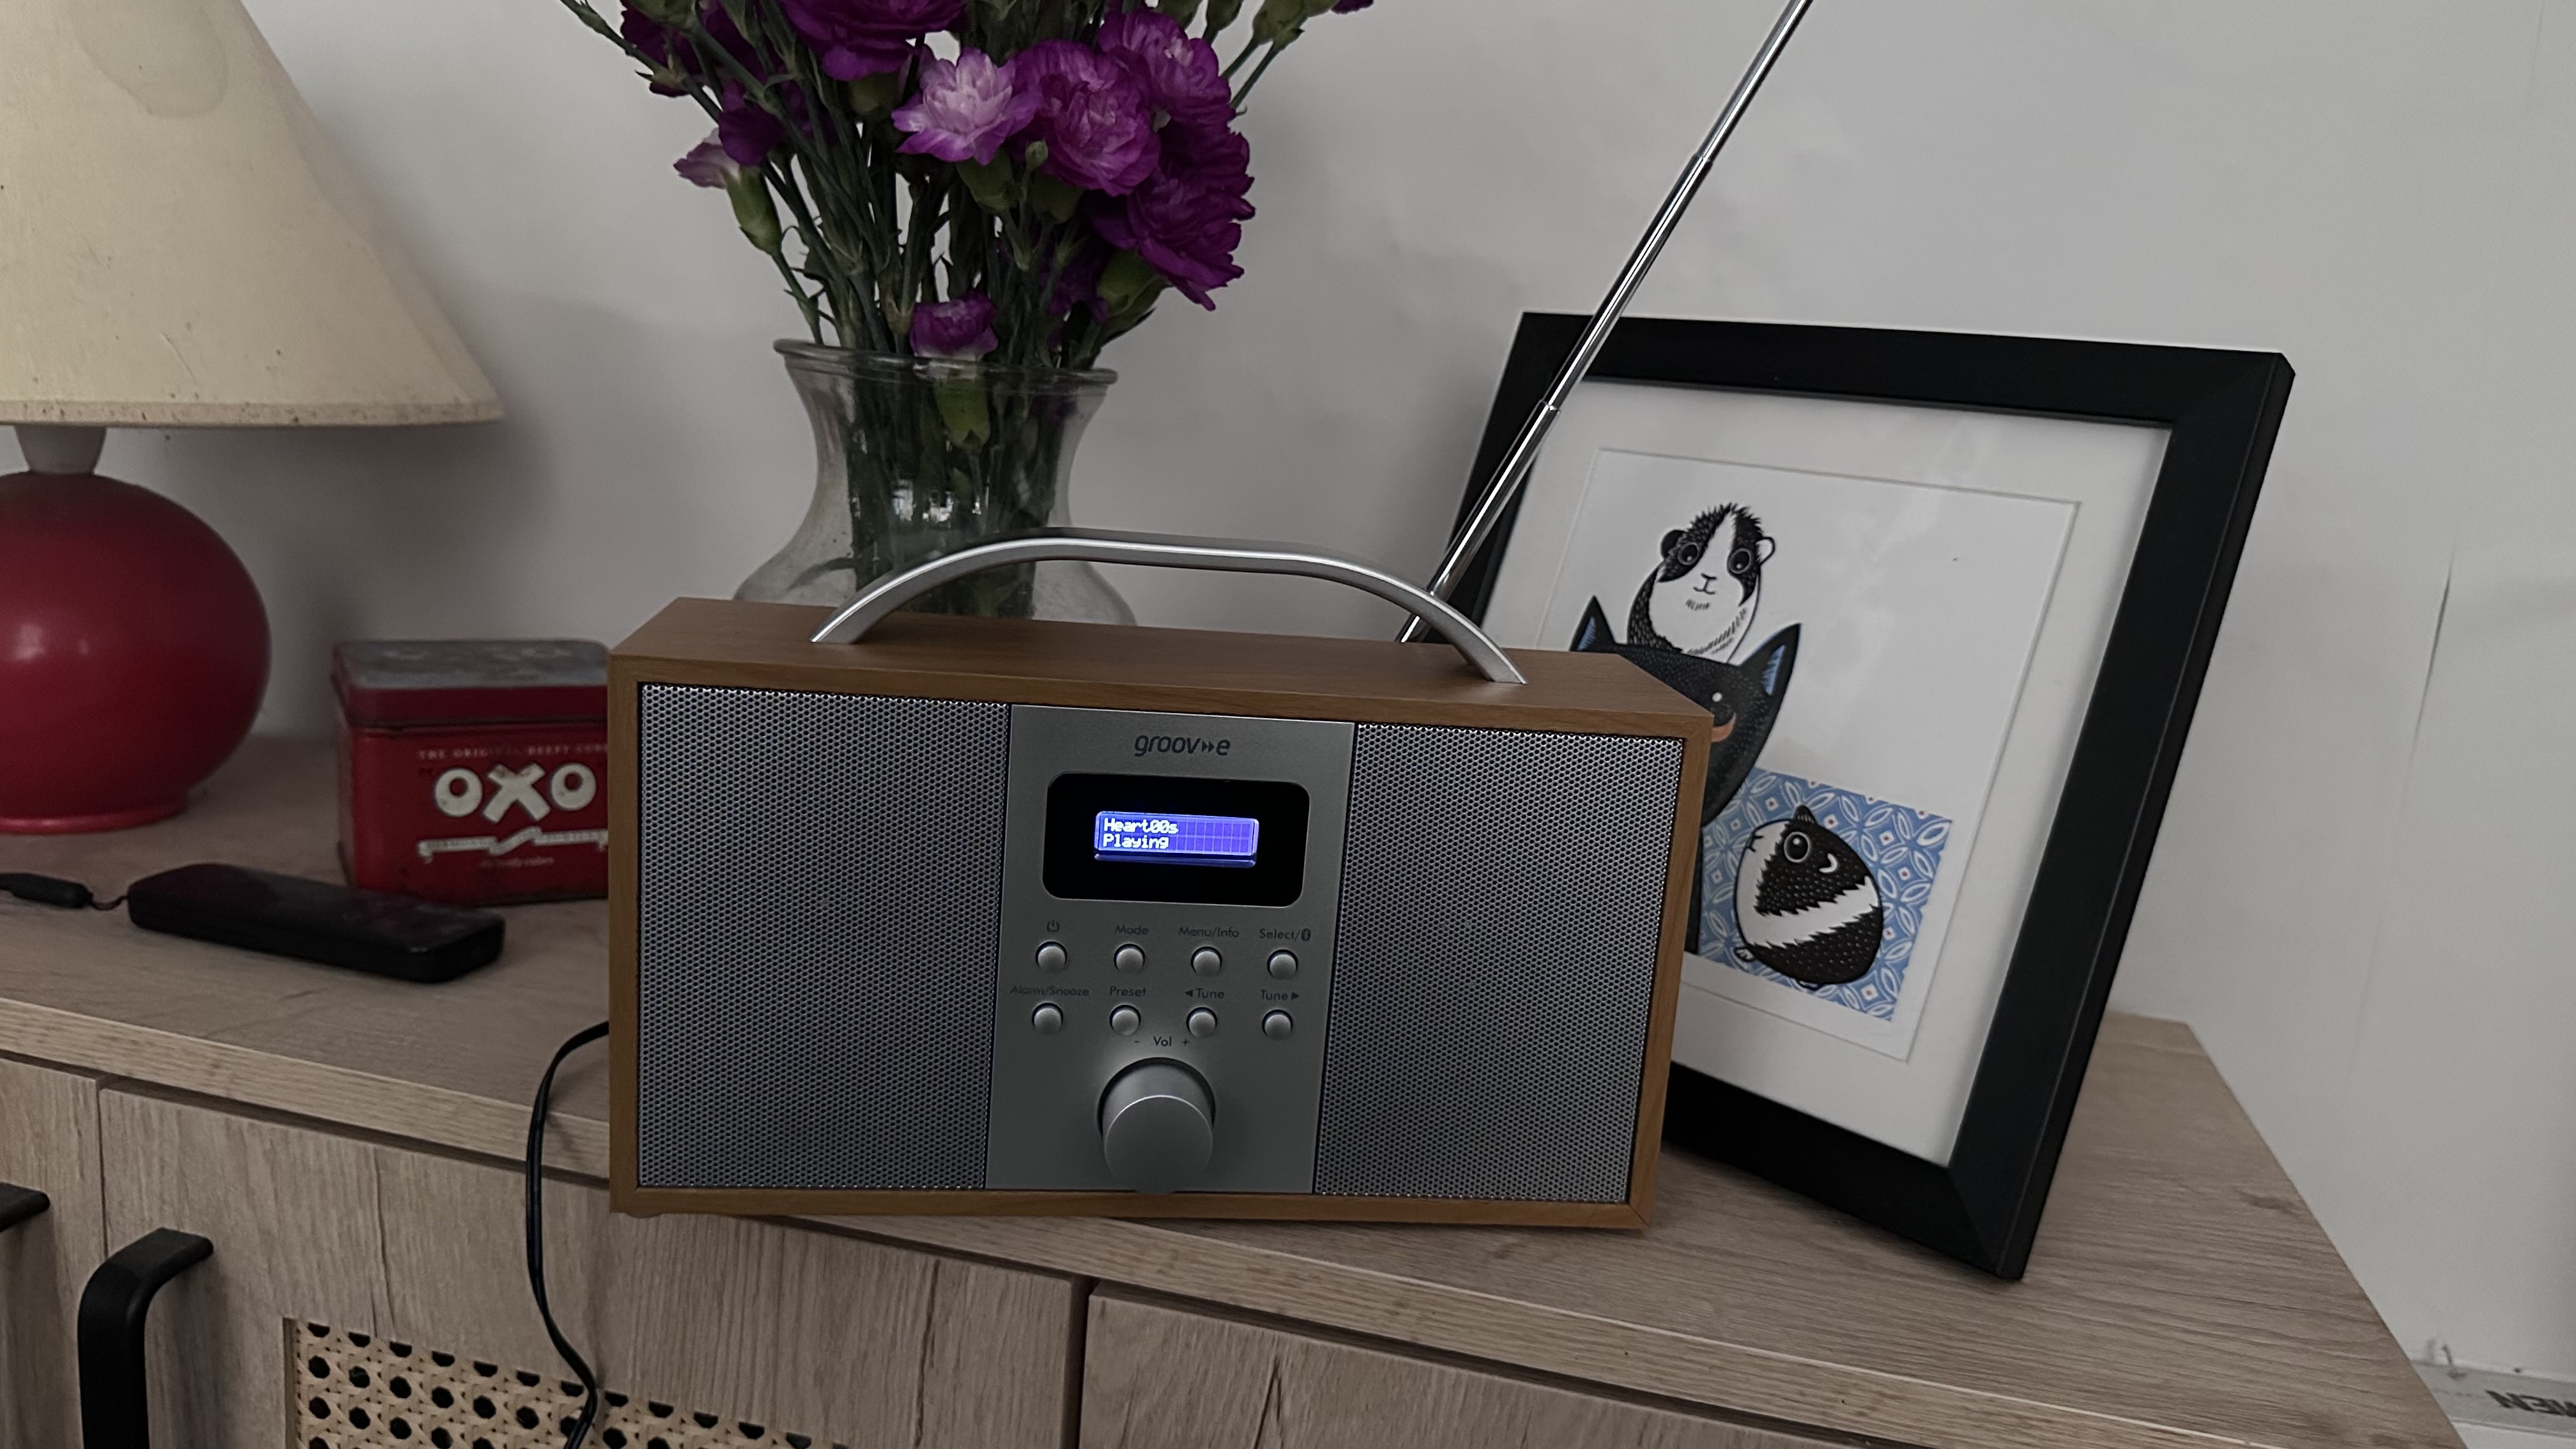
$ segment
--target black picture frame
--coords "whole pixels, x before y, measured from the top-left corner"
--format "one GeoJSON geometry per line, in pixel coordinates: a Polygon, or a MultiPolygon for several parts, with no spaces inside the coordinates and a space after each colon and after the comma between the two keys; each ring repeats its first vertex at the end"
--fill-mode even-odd
{"type": "MultiPolygon", "coordinates": [[[[1935,1164],[1679,1065],[1667,1098],[1666,1141],[1738,1166],[2005,1279],[2023,1274],[2206,671],[2294,375],[2277,353],[2006,336],[1637,317],[1620,322],[1586,379],[2154,425],[2169,431],[2163,459],[1948,1165],[1935,1164]]],[[[1524,313],[1490,413],[1460,518],[1575,345],[1586,320],[1571,314],[1524,313]]],[[[1518,513],[1517,501],[1463,575],[1454,602],[1481,621],[1518,513]]]]}

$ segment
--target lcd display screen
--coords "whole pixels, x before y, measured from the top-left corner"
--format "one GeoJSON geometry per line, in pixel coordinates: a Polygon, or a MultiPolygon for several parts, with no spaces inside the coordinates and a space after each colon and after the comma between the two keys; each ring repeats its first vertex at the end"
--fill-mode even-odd
{"type": "Polygon", "coordinates": [[[1097,858],[1249,868],[1257,861],[1260,832],[1260,819],[1252,817],[1112,810],[1103,810],[1094,815],[1094,850],[1097,858]]]}
{"type": "Polygon", "coordinates": [[[1287,906],[1302,895],[1309,805],[1306,789],[1291,782],[1226,780],[1176,776],[1067,774],[1049,786],[1044,874],[1048,891],[1061,898],[1287,906]]]}

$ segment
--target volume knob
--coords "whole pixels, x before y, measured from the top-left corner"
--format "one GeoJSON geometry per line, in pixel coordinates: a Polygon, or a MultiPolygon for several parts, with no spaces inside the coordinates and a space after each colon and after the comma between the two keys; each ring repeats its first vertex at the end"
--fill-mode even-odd
{"type": "Polygon", "coordinates": [[[1103,1095],[1099,1115],[1105,1161],[1114,1179],[1134,1190],[1151,1193],[1175,1192],[1197,1182],[1212,1156],[1214,1107],[1209,1087],[1195,1072],[1177,1062],[1156,1059],[1131,1066],[1112,1080],[1103,1095]]]}

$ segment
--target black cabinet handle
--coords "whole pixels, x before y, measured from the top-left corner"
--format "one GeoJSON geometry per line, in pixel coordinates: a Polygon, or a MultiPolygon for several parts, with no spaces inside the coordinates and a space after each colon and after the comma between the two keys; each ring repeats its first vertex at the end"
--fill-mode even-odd
{"type": "Polygon", "coordinates": [[[213,1246],[207,1238],[164,1228],[153,1231],[110,1257],[89,1277],[78,1308],[77,1331],[83,1449],[149,1449],[145,1330],[149,1306],[159,1289],[188,1268],[211,1257],[213,1246]]]}
{"type": "Polygon", "coordinates": [[[0,1181],[0,1232],[15,1227],[47,1211],[50,1206],[50,1198],[41,1191],[0,1181]]]}

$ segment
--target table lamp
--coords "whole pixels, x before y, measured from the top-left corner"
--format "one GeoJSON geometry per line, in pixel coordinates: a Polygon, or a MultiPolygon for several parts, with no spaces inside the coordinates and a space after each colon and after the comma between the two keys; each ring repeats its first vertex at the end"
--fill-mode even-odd
{"type": "Polygon", "coordinates": [[[491,387],[400,256],[238,0],[9,0],[0,6],[0,49],[11,75],[0,91],[0,423],[15,424],[29,471],[0,478],[0,832],[81,831],[131,826],[173,814],[245,736],[260,703],[269,663],[267,618],[247,571],[211,528],[166,498],[94,472],[108,427],[405,425],[490,420],[502,412],[491,387]]]}

